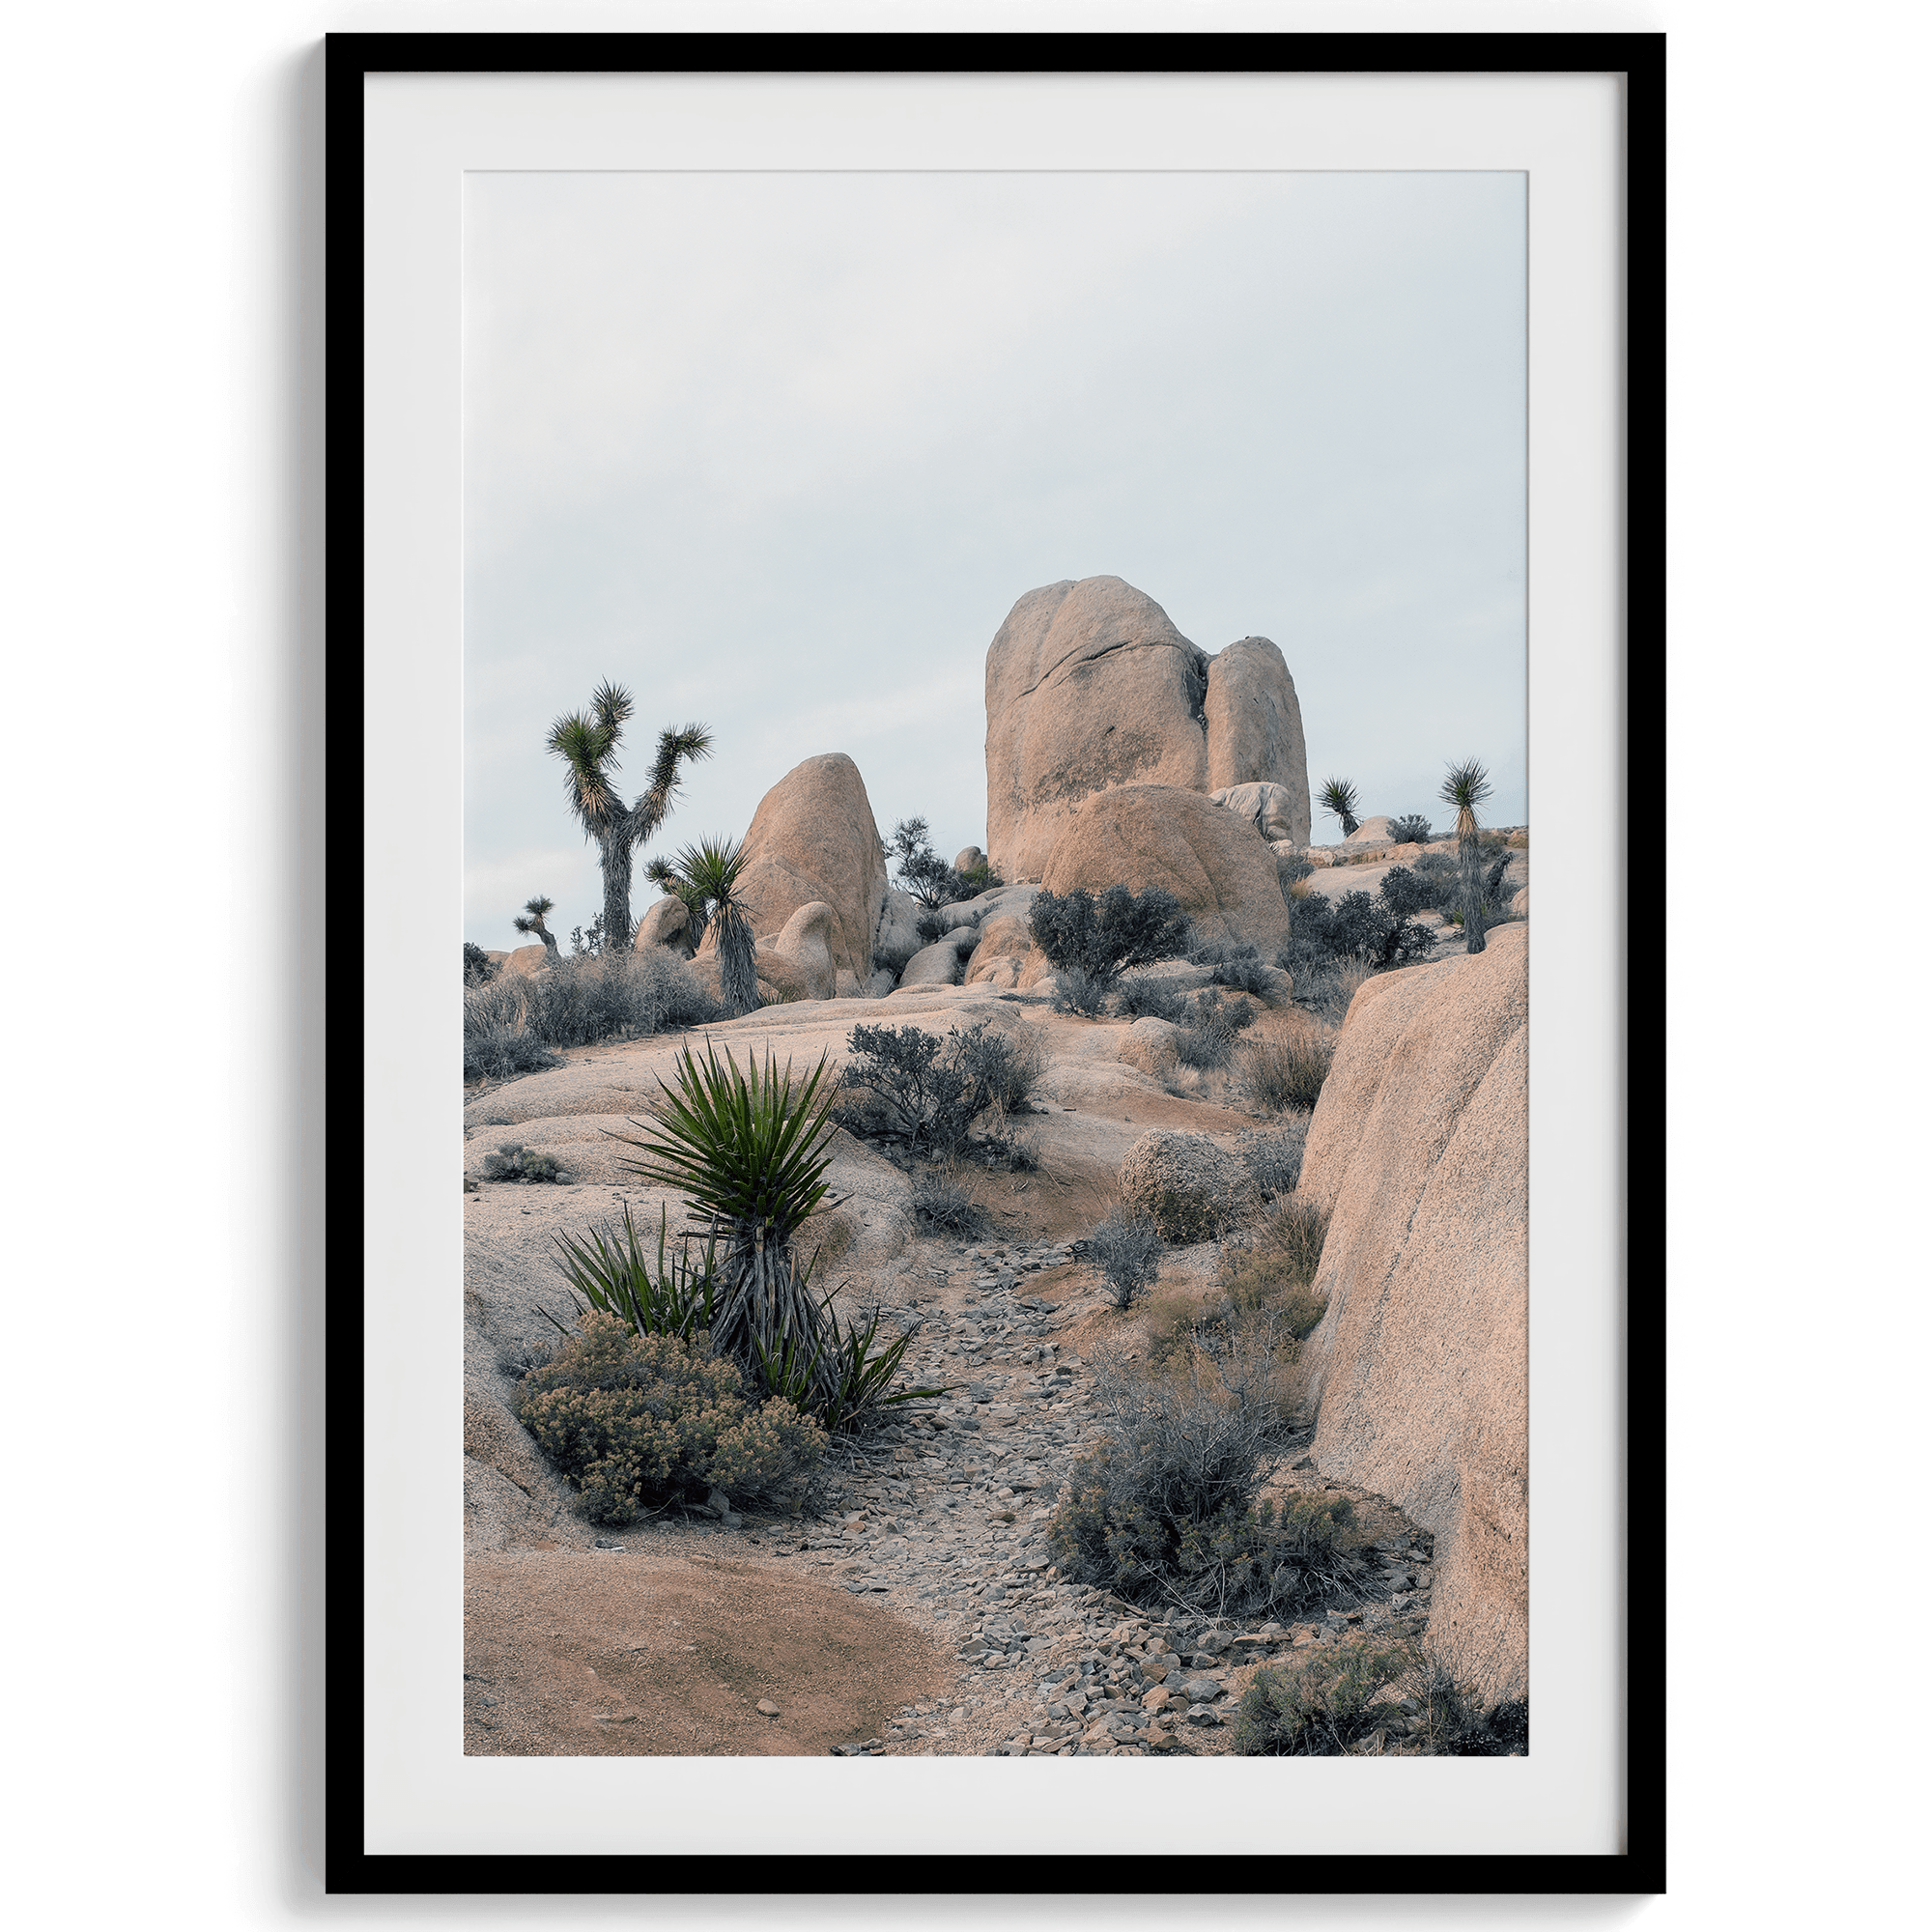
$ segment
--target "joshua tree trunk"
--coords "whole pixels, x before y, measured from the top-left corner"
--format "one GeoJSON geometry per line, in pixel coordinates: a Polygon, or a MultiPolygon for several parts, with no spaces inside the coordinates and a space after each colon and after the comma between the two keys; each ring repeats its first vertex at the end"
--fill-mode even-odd
{"type": "Polygon", "coordinates": [[[754,940],[748,921],[734,904],[718,911],[721,989],[724,1001],[733,1018],[753,1010],[758,1007],[754,940]]]}
{"type": "Polygon", "coordinates": [[[627,816],[617,827],[599,836],[600,861],[603,870],[605,891],[602,925],[602,948],[607,952],[621,952],[629,948],[633,935],[630,902],[634,849],[627,816]]]}
{"type": "Polygon", "coordinates": [[[1485,951],[1483,917],[1483,878],[1474,814],[1466,806],[1459,814],[1456,830],[1459,843],[1459,863],[1463,909],[1463,926],[1467,953],[1474,954],[1485,951]]]}

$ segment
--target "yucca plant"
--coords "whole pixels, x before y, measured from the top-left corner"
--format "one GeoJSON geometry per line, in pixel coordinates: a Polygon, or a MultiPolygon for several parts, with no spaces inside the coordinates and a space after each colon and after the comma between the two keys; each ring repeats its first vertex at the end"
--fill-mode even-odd
{"type": "Polygon", "coordinates": [[[1456,832],[1463,906],[1463,926],[1468,953],[1478,953],[1484,950],[1479,826],[1475,809],[1492,795],[1492,788],[1482,762],[1472,758],[1450,765],[1438,796],[1457,809],[1456,832]]]}
{"type": "Polygon", "coordinates": [[[907,1333],[876,1353],[872,1350],[880,1320],[876,1312],[862,1334],[856,1323],[843,1331],[828,1301],[820,1307],[825,1331],[814,1349],[787,1339],[775,1350],[759,1350],[759,1374],[767,1390],[816,1417],[829,1434],[854,1428],[883,1408],[910,1401],[943,1396],[957,1384],[895,1388],[891,1386],[914,1335],[907,1333]]]}
{"type": "MultiPolygon", "coordinates": [[[[555,1264],[571,1286],[578,1318],[593,1309],[621,1319],[634,1334],[669,1334],[688,1342],[713,1325],[717,1282],[716,1242],[707,1243],[700,1261],[694,1259],[688,1241],[671,1251],[663,1208],[655,1266],[625,1205],[622,1238],[592,1228],[585,1241],[566,1235],[553,1237],[561,1255],[555,1264]]],[[[576,1336],[579,1324],[539,1310],[566,1338],[576,1336]]]]}
{"type": "Polygon", "coordinates": [[[833,1125],[827,1117],[837,1091],[828,1080],[825,1058],[804,1079],[795,1081],[790,1062],[781,1074],[768,1049],[762,1071],[753,1056],[742,1071],[726,1047],[722,1064],[709,1041],[702,1061],[687,1046],[677,1061],[675,1089],[661,1082],[666,1098],[652,1138],[613,1137],[644,1156],[622,1164],[649,1183],[684,1193],[714,1244],[717,1284],[710,1323],[713,1349],[758,1376],[761,1353],[775,1353],[788,1341],[815,1351],[824,1332],[822,1315],[792,1245],[804,1220],[827,1199],[833,1125]]]}
{"type": "Polygon", "coordinates": [[[1320,795],[1322,810],[1339,818],[1344,838],[1350,836],[1359,828],[1354,810],[1358,802],[1358,792],[1353,783],[1344,779],[1332,778],[1323,782],[1320,795]]]}
{"type": "Polygon", "coordinates": [[[721,995],[729,1015],[736,1017],[756,1009],[759,1004],[755,966],[755,947],[752,929],[736,892],[748,857],[741,841],[704,838],[684,849],[669,862],[669,872],[688,887],[710,923],[717,926],[717,947],[721,969],[721,995]]]}

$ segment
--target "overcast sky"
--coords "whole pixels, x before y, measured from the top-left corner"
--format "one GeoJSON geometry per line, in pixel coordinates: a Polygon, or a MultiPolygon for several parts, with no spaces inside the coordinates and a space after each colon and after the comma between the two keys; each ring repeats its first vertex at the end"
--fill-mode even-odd
{"type": "MultiPolygon", "coordinates": [[[[763,793],[806,756],[844,751],[861,768],[879,828],[922,814],[943,857],[985,838],[983,655],[1013,602],[1040,583],[1113,573],[1146,592],[1206,651],[1259,634],[1280,644],[1299,693],[1313,784],[1339,774],[1359,786],[1362,813],[1421,810],[1447,827],[1435,794],[1449,759],[1482,757],[1496,781],[1487,822],[1524,822],[1524,188],[1520,175],[629,175],[470,176],[466,250],[466,938],[497,950],[520,943],[509,921],[534,892],[553,896],[560,934],[599,911],[600,878],[543,740],[607,676],[636,696],[622,771],[635,797],[661,727],[699,721],[715,733],[649,856],[705,835],[742,836],[763,793]]],[[[639,870],[633,916],[656,896],[639,870]]]]}

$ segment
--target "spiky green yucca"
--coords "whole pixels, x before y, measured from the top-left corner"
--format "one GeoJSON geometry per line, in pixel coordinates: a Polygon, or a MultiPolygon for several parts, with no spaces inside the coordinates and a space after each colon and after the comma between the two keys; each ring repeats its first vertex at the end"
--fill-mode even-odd
{"type": "Polygon", "coordinates": [[[1344,838],[1350,836],[1358,829],[1358,822],[1354,814],[1358,799],[1357,788],[1348,780],[1332,778],[1323,782],[1320,795],[1323,811],[1339,818],[1344,838]]]}
{"type": "Polygon", "coordinates": [[[1464,915],[1463,926],[1468,953],[1475,954],[1485,950],[1482,915],[1482,881],[1476,808],[1491,796],[1492,788],[1481,761],[1471,758],[1450,765],[1438,796],[1457,809],[1456,834],[1464,915]]]}
{"type": "Polygon", "coordinates": [[[607,951],[621,952],[631,941],[630,892],[634,853],[661,828],[679,783],[682,761],[708,755],[712,741],[708,729],[698,724],[661,731],[650,782],[634,804],[626,806],[614,783],[623,726],[636,708],[628,692],[606,679],[593,694],[588,711],[562,715],[552,724],[546,748],[565,763],[566,795],[588,838],[597,843],[605,889],[603,929],[607,951]]]}
{"type": "Polygon", "coordinates": [[[781,1073],[768,1049],[762,1072],[753,1056],[742,1071],[726,1047],[722,1064],[709,1041],[702,1061],[687,1046],[678,1059],[675,1089],[660,1081],[666,1097],[652,1138],[614,1137],[643,1156],[621,1163],[649,1183],[682,1191],[717,1241],[717,1284],[711,1315],[712,1347],[739,1361],[750,1376],[761,1376],[761,1360],[796,1349],[814,1355],[823,1338],[824,1317],[792,1246],[801,1225],[827,1198],[833,1126],[827,1115],[838,1089],[828,1082],[825,1058],[803,1080],[795,1080],[790,1062],[781,1073]]]}
{"type": "Polygon", "coordinates": [[[708,923],[716,928],[721,974],[721,996],[730,1016],[738,1017],[758,1007],[754,939],[736,891],[748,858],[742,841],[704,838],[679,852],[670,863],[671,874],[684,882],[704,910],[708,923]]]}

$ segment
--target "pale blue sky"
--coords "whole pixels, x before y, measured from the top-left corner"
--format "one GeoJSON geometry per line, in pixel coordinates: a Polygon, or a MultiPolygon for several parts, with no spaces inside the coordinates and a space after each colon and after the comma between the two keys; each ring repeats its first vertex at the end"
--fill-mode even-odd
{"type": "Polygon", "coordinates": [[[600,879],[543,743],[550,722],[611,676],[638,698],[623,772],[635,795],[660,726],[702,721],[716,735],[654,849],[745,830],[761,795],[801,758],[837,750],[856,759],[881,830],[920,813],[944,856],[984,839],[983,653],[1016,598],[1061,577],[1123,576],[1208,652],[1252,633],[1278,642],[1297,682],[1314,785],[1332,773],[1354,780],[1366,811],[1429,811],[1447,760],[1481,756],[1496,781],[1491,822],[1524,821],[1524,188],[1520,175],[521,175],[470,177],[466,255],[466,934],[487,948],[518,944],[509,920],[533,892],[555,898],[560,932],[599,910],[600,879]]]}

